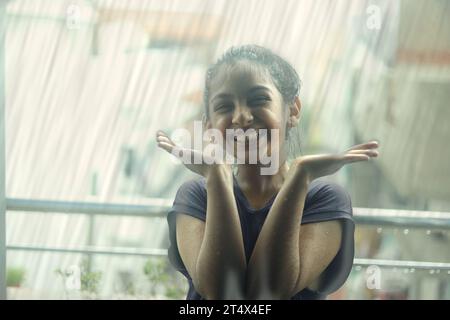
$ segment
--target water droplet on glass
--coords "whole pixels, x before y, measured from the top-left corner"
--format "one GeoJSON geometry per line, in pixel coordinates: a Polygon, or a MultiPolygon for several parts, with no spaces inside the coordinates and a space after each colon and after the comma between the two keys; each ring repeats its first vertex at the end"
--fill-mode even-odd
{"type": "Polygon", "coordinates": [[[408,268],[405,268],[403,271],[405,274],[409,272],[408,268]]]}
{"type": "Polygon", "coordinates": [[[450,275],[450,269],[447,273],[450,275]]]}
{"type": "Polygon", "coordinates": [[[377,227],[377,232],[379,235],[382,231],[382,228],[380,227],[378,229],[377,227]]]}
{"type": "Polygon", "coordinates": [[[435,269],[434,271],[433,269],[429,271],[430,274],[434,274],[435,273],[435,269]]]}
{"type": "Polygon", "coordinates": [[[356,266],[355,270],[357,271],[361,271],[362,267],[360,266],[356,266]]]}
{"type": "Polygon", "coordinates": [[[409,229],[406,229],[402,232],[406,235],[409,233],[409,229]]]}
{"type": "Polygon", "coordinates": [[[426,233],[428,235],[432,234],[431,233],[431,230],[427,230],[426,233]]]}
{"type": "Polygon", "coordinates": [[[410,270],[411,273],[414,273],[415,271],[414,267],[413,269],[412,267],[410,270]]]}

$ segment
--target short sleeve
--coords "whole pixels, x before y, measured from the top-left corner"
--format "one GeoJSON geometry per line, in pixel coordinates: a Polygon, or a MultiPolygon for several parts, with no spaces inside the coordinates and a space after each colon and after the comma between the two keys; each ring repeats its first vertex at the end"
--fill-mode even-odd
{"type": "Polygon", "coordinates": [[[352,269],[354,256],[354,224],[352,206],[350,197],[347,191],[341,186],[334,183],[317,180],[312,183],[306,199],[302,221],[303,224],[335,220],[340,220],[342,223],[342,233],[341,246],[336,256],[324,272],[322,276],[321,286],[318,291],[322,294],[329,294],[339,289],[346,281],[352,269]]]}
{"type": "Polygon", "coordinates": [[[193,179],[185,182],[181,185],[176,194],[172,207],[169,211],[167,216],[167,220],[169,228],[169,241],[168,256],[171,263],[175,268],[188,278],[190,277],[185,267],[178,250],[176,236],[176,214],[179,213],[186,214],[205,221],[206,219],[206,188],[204,183],[204,179],[193,179]]]}

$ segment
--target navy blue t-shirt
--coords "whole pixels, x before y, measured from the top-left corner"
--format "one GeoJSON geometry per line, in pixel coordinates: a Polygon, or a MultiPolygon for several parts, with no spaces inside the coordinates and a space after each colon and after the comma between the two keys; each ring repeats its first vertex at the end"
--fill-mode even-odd
{"type": "MultiPolygon", "coordinates": [[[[327,295],[339,289],[347,279],[352,267],[354,255],[354,227],[351,200],[346,190],[337,184],[318,179],[310,183],[305,201],[301,224],[313,223],[338,219],[342,221],[343,229],[341,247],[336,256],[324,272],[324,280],[321,284],[321,292],[313,291],[306,288],[294,295],[291,300],[314,299],[325,299],[327,295]]],[[[168,251],[169,260],[173,266],[187,278],[189,285],[189,289],[186,300],[200,300],[204,299],[196,292],[191,279],[179,253],[176,240],[176,213],[182,213],[206,221],[207,192],[204,178],[196,178],[183,183],[178,190],[171,209],[168,213],[167,219],[169,228],[170,245],[168,251]]],[[[248,262],[266,217],[275,199],[276,195],[262,208],[255,210],[249,204],[236,179],[234,179],[234,192],[240,219],[246,257],[248,262]]]]}

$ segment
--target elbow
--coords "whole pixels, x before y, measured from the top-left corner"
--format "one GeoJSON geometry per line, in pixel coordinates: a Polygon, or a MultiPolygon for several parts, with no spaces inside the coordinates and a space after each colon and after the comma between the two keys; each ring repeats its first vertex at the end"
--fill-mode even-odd
{"type": "Polygon", "coordinates": [[[202,285],[202,283],[198,280],[200,279],[192,279],[192,283],[196,292],[202,297],[207,300],[217,300],[219,297],[216,291],[215,293],[212,287],[207,285],[202,285]]]}
{"type": "Polygon", "coordinates": [[[245,265],[236,263],[238,264],[231,265],[212,266],[207,264],[208,268],[200,268],[205,266],[203,265],[197,265],[196,276],[192,277],[192,282],[195,289],[199,295],[208,300],[240,300],[244,299],[245,281],[245,265]]]}
{"type": "Polygon", "coordinates": [[[243,300],[245,297],[243,293],[242,282],[231,281],[228,279],[216,279],[219,281],[207,281],[205,278],[205,281],[193,281],[194,288],[198,292],[200,296],[207,300],[243,300]]]}
{"type": "Polygon", "coordinates": [[[205,287],[198,284],[193,283],[194,287],[196,291],[200,296],[206,300],[222,300],[223,297],[222,296],[219,291],[207,286],[205,289],[205,287]]]}
{"type": "Polygon", "coordinates": [[[280,285],[270,285],[266,278],[266,281],[261,281],[265,283],[253,283],[252,285],[248,285],[246,291],[246,300],[288,300],[292,298],[295,294],[292,286],[280,285]]]}
{"type": "Polygon", "coordinates": [[[227,296],[224,292],[226,291],[219,287],[215,287],[210,285],[208,286],[202,286],[197,283],[197,284],[193,283],[194,287],[196,291],[200,296],[206,300],[223,300],[232,299],[234,298],[227,296]]]}
{"type": "Polygon", "coordinates": [[[287,300],[291,299],[292,295],[285,290],[265,290],[267,291],[250,292],[246,294],[246,300],[287,300]]]}
{"type": "Polygon", "coordinates": [[[287,288],[280,288],[276,290],[272,290],[270,293],[270,298],[268,299],[277,300],[289,300],[296,294],[292,291],[294,290],[287,290],[287,288]]]}

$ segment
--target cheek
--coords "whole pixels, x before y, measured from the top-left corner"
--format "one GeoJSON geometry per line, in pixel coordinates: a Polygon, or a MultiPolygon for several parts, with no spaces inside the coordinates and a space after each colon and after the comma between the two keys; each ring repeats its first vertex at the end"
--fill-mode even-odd
{"type": "Polygon", "coordinates": [[[270,139],[269,145],[270,153],[275,152],[281,152],[284,150],[285,146],[286,127],[287,123],[285,117],[285,115],[281,112],[276,112],[276,110],[270,110],[261,115],[261,119],[264,119],[264,123],[266,128],[272,130],[276,130],[278,136],[275,144],[274,137],[270,139]]]}
{"type": "Polygon", "coordinates": [[[283,121],[284,119],[277,113],[273,110],[261,110],[260,112],[256,113],[255,114],[255,119],[259,119],[256,121],[261,122],[261,123],[265,128],[278,130],[281,135],[283,130],[284,132],[283,121]]]}
{"type": "Polygon", "coordinates": [[[231,117],[225,116],[227,117],[217,117],[212,119],[212,127],[220,131],[223,137],[224,139],[225,137],[226,129],[229,128],[230,128],[232,121],[231,117]]]}

